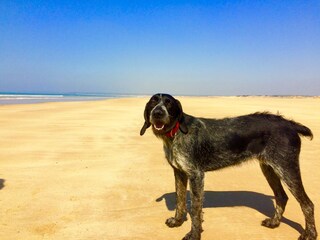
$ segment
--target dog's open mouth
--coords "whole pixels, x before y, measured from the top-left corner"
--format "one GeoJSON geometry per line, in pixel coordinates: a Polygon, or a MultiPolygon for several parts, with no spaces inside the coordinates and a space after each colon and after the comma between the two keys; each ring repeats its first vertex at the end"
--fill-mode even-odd
{"type": "Polygon", "coordinates": [[[158,131],[160,131],[164,129],[165,125],[166,124],[160,123],[156,123],[152,125],[154,126],[154,128],[158,131]]]}

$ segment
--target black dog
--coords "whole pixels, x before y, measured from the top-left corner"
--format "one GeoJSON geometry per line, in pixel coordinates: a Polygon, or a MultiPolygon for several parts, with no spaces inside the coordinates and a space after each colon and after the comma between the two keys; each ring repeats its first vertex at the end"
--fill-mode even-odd
{"type": "Polygon", "coordinates": [[[267,113],[257,113],[233,118],[215,119],[198,118],[185,114],[182,109],[180,102],[168,94],[155,94],[146,105],[144,113],[145,122],[140,132],[142,136],[151,125],[155,135],[163,140],[166,159],[174,170],[177,202],[175,217],[169,218],[165,223],[170,227],[178,227],[185,221],[187,212],[186,200],[187,183],[189,179],[192,204],[190,213],[192,222],[191,230],[183,239],[200,239],[202,230],[202,213],[204,178],[204,172],[215,170],[238,164],[247,160],[255,158],[259,160],[262,171],[274,193],[276,204],[274,217],[263,220],[262,225],[271,228],[278,227],[287,202],[288,198],[281,184],[281,180],[286,184],[291,192],[300,204],[305,217],[306,225],[305,230],[299,240],[315,240],[317,236],[314,215],[314,206],[305,191],[302,183],[299,166],[299,157],[301,142],[299,135],[306,136],[312,139],[313,135],[310,129],[296,122],[287,120],[280,116],[267,113]]]}

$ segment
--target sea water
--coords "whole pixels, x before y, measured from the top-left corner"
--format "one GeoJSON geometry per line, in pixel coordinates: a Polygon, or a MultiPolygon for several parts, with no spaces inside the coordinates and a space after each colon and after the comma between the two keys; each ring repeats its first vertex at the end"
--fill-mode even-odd
{"type": "Polygon", "coordinates": [[[62,93],[64,94],[56,93],[48,93],[43,94],[35,93],[0,93],[0,105],[9,104],[28,104],[35,103],[54,102],[77,101],[91,101],[107,99],[114,98],[132,97],[135,95],[123,94],[108,94],[102,93],[104,94],[90,93],[62,93]]]}

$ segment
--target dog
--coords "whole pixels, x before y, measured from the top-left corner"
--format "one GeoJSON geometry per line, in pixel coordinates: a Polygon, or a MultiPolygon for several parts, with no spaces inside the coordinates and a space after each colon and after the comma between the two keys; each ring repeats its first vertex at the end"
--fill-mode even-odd
{"type": "Polygon", "coordinates": [[[275,212],[273,217],[262,220],[262,225],[269,228],[274,228],[279,226],[288,198],[282,186],[281,181],[285,183],[300,205],[305,218],[306,226],[298,240],[315,240],[317,236],[314,214],[314,205],[305,192],[302,182],[299,166],[299,156],[301,144],[300,136],[313,137],[311,130],[301,124],[285,118],[279,115],[275,115],[265,112],[246,115],[232,118],[216,119],[198,118],[184,113],[180,102],[169,94],[154,94],[147,103],[144,112],[144,123],[140,133],[141,137],[151,125],[154,135],[163,141],[165,157],[174,170],[176,193],[176,209],[175,216],[166,220],[166,225],[172,228],[181,226],[186,219],[187,214],[186,197],[188,181],[190,186],[191,206],[190,212],[191,220],[191,230],[182,240],[196,240],[201,239],[203,217],[202,208],[204,193],[204,173],[239,164],[250,159],[258,159],[263,173],[275,195],[275,212]]]}

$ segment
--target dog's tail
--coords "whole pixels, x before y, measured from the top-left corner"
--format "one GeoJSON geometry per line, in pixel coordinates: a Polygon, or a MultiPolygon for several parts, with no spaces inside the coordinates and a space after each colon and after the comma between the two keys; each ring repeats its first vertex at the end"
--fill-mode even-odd
{"type": "Polygon", "coordinates": [[[307,127],[299,123],[292,121],[290,121],[291,125],[296,132],[300,135],[307,137],[311,138],[309,139],[312,140],[313,138],[313,134],[311,130],[307,127]]]}
{"type": "Polygon", "coordinates": [[[278,113],[277,114],[277,115],[270,114],[269,112],[264,112],[261,114],[262,113],[257,113],[255,114],[260,114],[272,121],[278,122],[282,122],[282,125],[283,123],[285,127],[289,127],[292,130],[296,132],[300,135],[307,137],[309,137],[311,141],[313,138],[313,134],[311,130],[307,127],[299,123],[292,120],[287,119],[278,113]]]}

